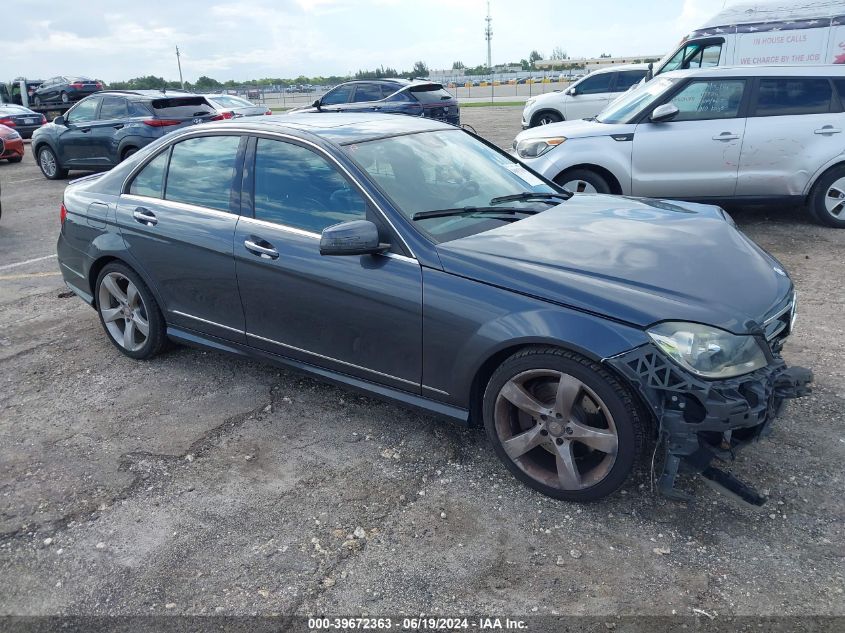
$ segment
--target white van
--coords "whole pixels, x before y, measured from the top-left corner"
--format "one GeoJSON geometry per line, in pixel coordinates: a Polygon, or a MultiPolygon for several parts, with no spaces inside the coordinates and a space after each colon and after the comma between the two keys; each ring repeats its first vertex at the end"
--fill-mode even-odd
{"type": "Polygon", "coordinates": [[[774,2],[741,3],[731,6],[721,11],[701,27],[684,38],[677,49],[655,64],[653,68],[654,75],[675,70],[719,66],[762,65],[809,65],[845,63],[845,1],[841,0],[778,0],[774,2]]]}

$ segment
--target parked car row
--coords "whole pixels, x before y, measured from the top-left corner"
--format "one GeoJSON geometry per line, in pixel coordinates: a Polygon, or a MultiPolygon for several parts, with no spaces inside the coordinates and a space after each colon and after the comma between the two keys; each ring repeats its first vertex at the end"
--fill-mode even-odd
{"type": "Polygon", "coordinates": [[[805,203],[818,223],[845,229],[845,159],[842,133],[845,129],[845,67],[829,66],[776,67],[748,66],[676,71],[664,73],[614,102],[594,119],[561,122],[526,130],[515,138],[512,150],[532,169],[574,192],[605,193],[732,204],[751,203],[805,203]]]}
{"type": "Polygon", "coordinates": [[[12,104],[0,104],[0,124],[14,129],[24,138],[30,138],[36,130],[47,123],[46,117],[42,113],[37,113],[25,107],[12,104]]]}

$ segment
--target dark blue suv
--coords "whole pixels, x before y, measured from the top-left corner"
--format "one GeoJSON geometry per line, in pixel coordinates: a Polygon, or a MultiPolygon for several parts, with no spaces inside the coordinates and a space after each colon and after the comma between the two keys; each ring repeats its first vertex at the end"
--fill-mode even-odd
{"type": "Polygon", "coordinates": [[[101,92],[81,100],[64,115],[56,118],[53,122],[38,129],[33,135],[32,148],[44,176],[50,179],[65,178],[70,169],[95,170],[109,169],[154,140],[177,128],[222,118],[204,97],[182,92],[167,92],[151,90],[101,92]]]}
{"type": "Polygon", "coordinates": [[[377,112],[427,117],[460,126],[460,111],[457,99],[443,88],[441,84],[424,81],[412,81],[401,79],[382,79],[378,80],[354,81],[340,84],[315,101],[311,107],[298,110],[308,112],[377,112]]]}

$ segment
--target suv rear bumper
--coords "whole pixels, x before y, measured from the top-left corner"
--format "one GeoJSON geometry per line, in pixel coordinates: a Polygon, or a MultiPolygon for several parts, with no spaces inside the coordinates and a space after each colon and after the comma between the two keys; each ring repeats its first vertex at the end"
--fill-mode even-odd
{"type": "Polygon", "coordinates": [[[798,367],[789,368],[777,354],[767,367],[748,374],[727,380],[709,381],[696,377],[677,366],[650,343],[606,361],[634,386],[651,409],[659,425],[659,441],[665,441],[665,464],[658,481],[658,489],[672,498],[689,499],[688,495],[674,488],[679,472],[708,474],[714,470],[710,465],[713,460],[731,461],[739,448],[768,435],[786,399],[801,397],[810,393],[813,376],[810,370],[798,367]]]}

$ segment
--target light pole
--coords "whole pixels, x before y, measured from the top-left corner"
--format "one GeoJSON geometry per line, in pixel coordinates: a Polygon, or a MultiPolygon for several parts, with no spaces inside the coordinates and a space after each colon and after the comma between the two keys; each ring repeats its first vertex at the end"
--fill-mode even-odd
{"type": "Polygon", "coordinates": [[[180,52],[178,48],[178,45],[176,45],[176,51],[177,63],[179,72],[180,82],[181,89],[184,90],[184,83],[182,75],[181,63],[180,58],[180,52]]]}

